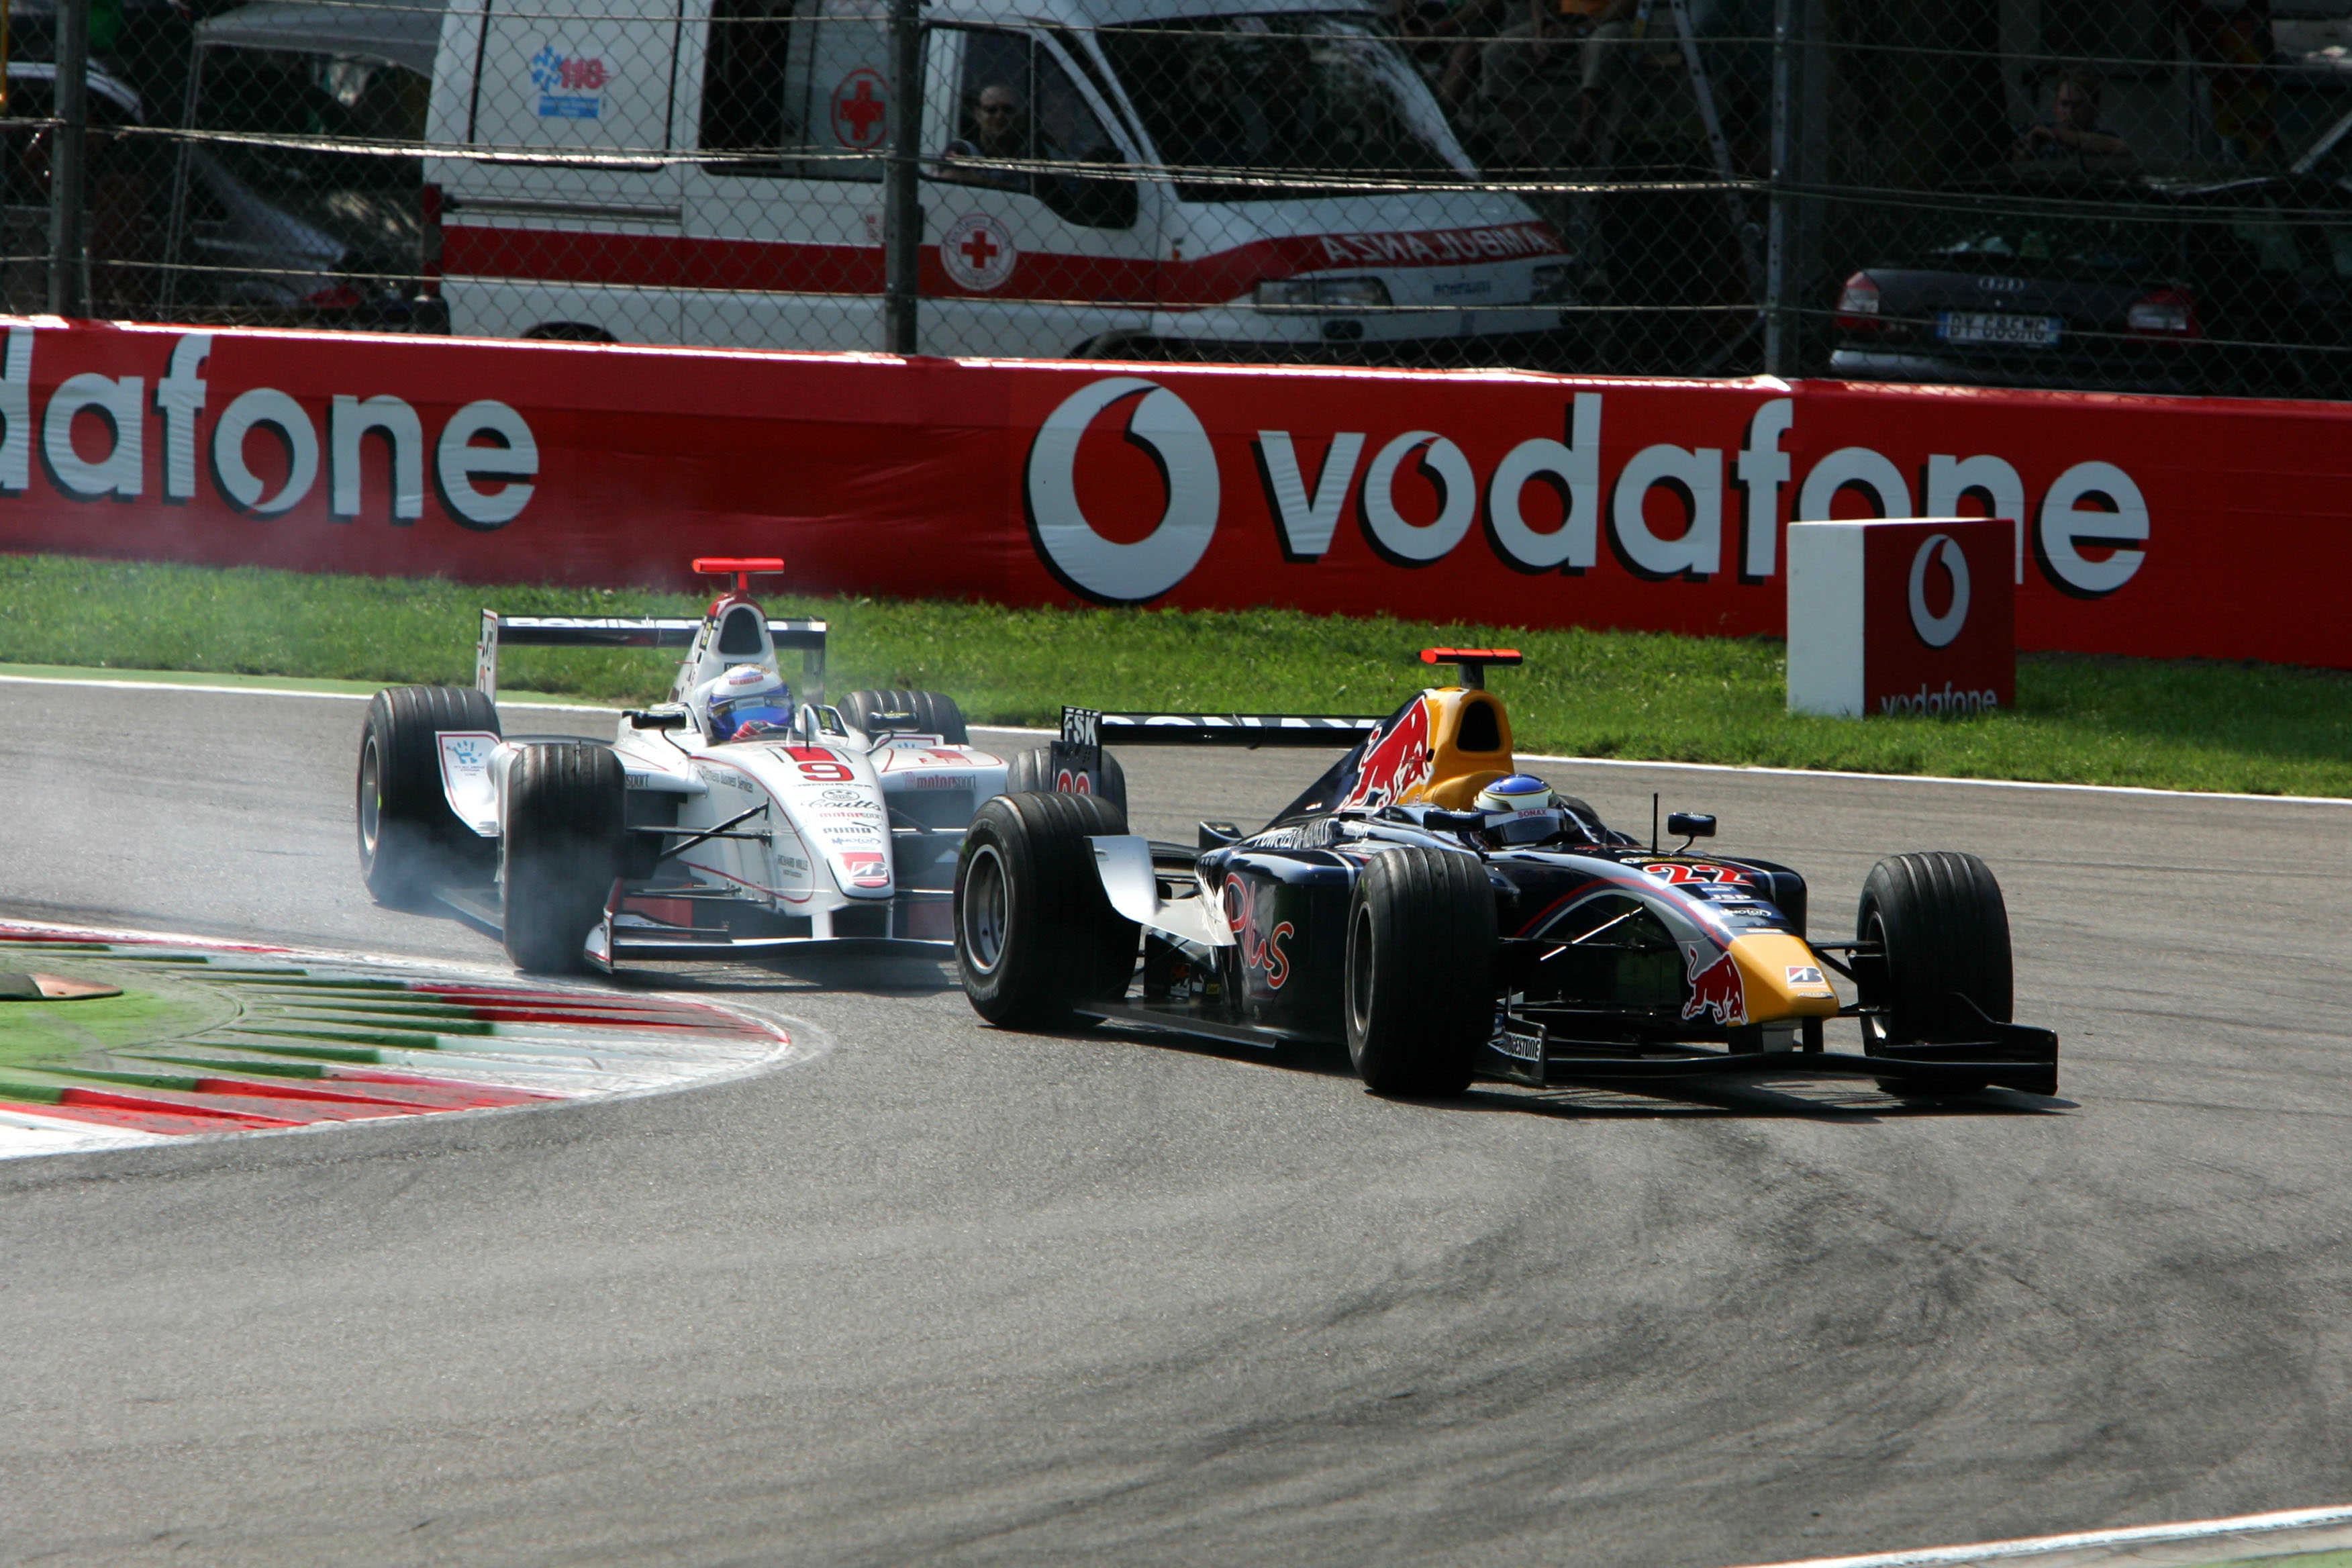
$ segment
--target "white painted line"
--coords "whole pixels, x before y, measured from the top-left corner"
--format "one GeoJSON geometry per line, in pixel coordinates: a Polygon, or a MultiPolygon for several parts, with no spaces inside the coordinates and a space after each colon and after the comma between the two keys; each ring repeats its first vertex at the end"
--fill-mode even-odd
{"type": "Polygon", "coordinates": [[[1932,1568],[1997,1562],[2059,1552],[2197,1540],[2239,1534],[2259,1534],[2329,1526],[2352,1525],[2352,1507],[2332,1507],[2084,1533],[2031,1538],[1870,1555],[1817,1559],[1764,1565],[1758,1568],[1932,1568]]]}
{"type": "MultiPolygon", "coordinates": [[[[1579,766],[1681,771],[1752,775],[2053,791],[2195,800],[2235,800],[2276,804],[2303,804],[2338,806],[2352,805],[2352,798],[2209,791],[2168,790],[2146,786],[2126,786],[1911,774],[1885,774],[1846,771],[1584,757],[1545,753],[1516,753],[1517,762],[1556,763],[1579,766]]],[[[993,733],[1059,737],[1058,730],[973,723],[971,728],[993,733]]]]}
{"type": "Polygon", "coordinates": [[[152,1145],[173,1141],[169,1135],[39,1116],[34,1113],[0,1110],[0,1158],[152,1145]]]}
{"type": "Polygon", "coordinates": [[[1817,769],[1729,765],[1579,757],[1532,753],[1519,755],[1518,761],[1570,763],[1577,766],[1657,769],[1805,778],[1860,780],[1873,782],[1967,785],[2006,789],[2056,791],[2200,800],[2236,800],[2266,803],[2352,805],[2352,798],[2226,792],[2168,790],[2145,786],[2125,786],[1910,774],[1889,774],[1817,769]]]}
{"type": "MultiPolygon", "coordinates": [[[[137,690],[270,696],[368,701],[374,694],[257,686],[205,684],[75,677],[58,677],[0,673],[0,682],[103,688],[137,690]]],[[[499,708],[618,714],[622,710],[602,705],[499,700],[499,708]]]]}
{"type": "MultiPolygon", "coordinates": [[[[2145,786],[2126,786],[1909,774],[1885,774],[1844,771],[1584,757],[1523,752],[1518,761],[1563,763],[1579,766],[1681,771],[1752,775],[2072,792],[2099,795],[2339,806],[2352,805],[2352,798],[2228,792],[2168,790],[2145,786]]],[[[109,687],[131,689],[264,695],[368,700],[373,694],[313,691],[288,689],[205,685],[0,674],[0,682],[109,687]]],[[[617,714],[623,710],[599,705],[499,700],[500,709],[617,714]]],[[[1059,737],[1059,730],[978,723],[970,727],[993,733],[1059,737]]]]}

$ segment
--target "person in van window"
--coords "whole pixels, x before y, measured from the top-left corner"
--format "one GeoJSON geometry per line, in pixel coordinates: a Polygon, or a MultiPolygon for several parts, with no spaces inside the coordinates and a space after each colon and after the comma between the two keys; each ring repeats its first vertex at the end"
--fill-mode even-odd
{"type": "Polygon", "coordinates": [[[1518,163],[1533,165],[1538,159],[1539,129],[1533,100],[1540,71],[1572,42],[1578,48],[1580,88],[1578,127],[1569,149],[1571,158],[1587,155],[1596,141],[1608,89],[1623,47],[1631,42],[1637,0],[1528,0],[1527,16],[1482,49],[1479,93],[1500,112],[1514,137],[1518,163]]]}
{"type": "Polygon", "coordinates": [[[701,142],[706,149],[734,151],[776,151],[787,144],[784,121],[786,58],[791,16],[790,0],[738,0],[737,4],[722,5],[713,24],[701,142]]]}
{"type": "Polygon", "coordinates": [[[1028,144],[1028,123],[1020,94],[1010,86],[994,82],[981,89],[970,112],[971,135],[950,142],[941,154],[940,178],[958,183],[1026,192],[1031,183],[1027,172],[959,165],[959,160],[1024,160],[1032,156],[1028,144]]]}
{"type": "Polygon", "coordinates": [[[1193,53],[1186,72],[1186,96],[1178,114],[1179,144],[1169,151],[1171,162],[1181,166],[1243,168],[1262,164],[1275,137],[1262,103],[1238,80],[1230,60],[1213,45],[1193,53]]]}
{"type": "Polygon", "coordinates": [[[2099,127],[2103,84],[2097,73],[2078,67],[2060,72],[2054,82],[2053,117],[2026,127],[2018,137],[2011,151],[2011,162],[2020,163],[2052,158],[2089,156],[2128,157],[2132,151],[2125,139],[2099,127]]]}

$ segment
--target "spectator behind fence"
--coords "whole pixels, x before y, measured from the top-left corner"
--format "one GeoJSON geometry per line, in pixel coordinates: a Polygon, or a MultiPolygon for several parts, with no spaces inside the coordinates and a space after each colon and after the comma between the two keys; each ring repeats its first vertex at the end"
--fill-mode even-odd
{"type": "Polygon", "coordinates": [[[1507,0],[1433,0],[1425,5],[1417,0],[1399,0],[1397,20],[1402,36],[1429,49],[1444,49],[1443,64],[1437,74],[1436,89],[1448,112],[1458,112],[1471,95],[1477,79],[1479,53],[1494,33],[1496,21],[1507,7],[1507,0]]]}
{"type": "Polygon", "coordinates": [[[1276,140],[1273,126],[1258,99],[1242,84],[1223,52],[1212,45],[1193,52],[1186,71],[1186,91],[1177,120],[1176,144],[1168,153],[1177,165],[1210,168],[1245,168],[1265,163],[1276,140]]]}
{"type": "Polygon", "coordinates": [[[1583,157],[1594,144],[1608,88],[1623,46],[1631,41],[1636,0],[1528,0],[1528,15],[1482,49],[1479,91],[1503,115],[1516,142],[1517,161],[1525,165],[1538,163],[1539,129],[1533,102],[1538,72],[1554,58],[1554,48],[1574,41],[1580,47],[1579,125],[1570,150],[1572,156],[1583,157]]]}
{"type": "Polygon", "coordinates": [[[1024,171],[961,166],[959,159],[1022,160],[1029,157],[1027,122],[1019,93],[1010,86],[993,82],[980,90],[967,121],[971,134],[950,142],[942,152],[939,178],[957,183],[1026,192],[1031,183],[1024,171]]]}
{"type": "Polygon", "coordinates": [[[2097,73],[2080,68],[2062,71],[2054,80],[2053,117],[2026,127],[2012,146],[2011,162],[2021,163],[2043,159],[2074,156],[2124,157],[2132,153],[2125,139],[2098,126],[2104,86],[2097,73]]]}

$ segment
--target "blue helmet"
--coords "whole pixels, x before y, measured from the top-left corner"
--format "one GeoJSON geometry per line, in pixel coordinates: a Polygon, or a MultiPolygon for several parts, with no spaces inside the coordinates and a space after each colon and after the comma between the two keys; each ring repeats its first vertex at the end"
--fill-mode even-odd
{"type": "Polygon", "coordinates": [[[1481,791],[1475,800],[1475,809],[1488,814],[1554,807],[1557,801],[1556,794],[1547,783],[1532,775],[1515,774],[1490,782],[1481,791]]]}
{"type": "Polygon", "coordinates": [[[792,689],[772,668],[759,663],[740,664],[708,683],[709,732],[713,742],[750,739],[758,734],[790,728],[794,717],[792,689]]]}

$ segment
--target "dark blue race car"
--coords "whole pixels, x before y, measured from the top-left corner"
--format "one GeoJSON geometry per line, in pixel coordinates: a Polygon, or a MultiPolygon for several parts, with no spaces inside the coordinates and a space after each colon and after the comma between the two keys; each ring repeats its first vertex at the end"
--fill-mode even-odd
{"type": "Polygon", "coordinates": [[[1692,853],[1716,828],[1712,816],[1675,814],[1665,824],[1673,849],[1607,827],[1589,805],[1519,772],[1503,700],[1483,687],[1486,666],[1519,662],[1512,651],[1430,649],[1423,662],[1460,665],[1462,684],[1424,689],[1385,720],[1252,715],[1114,715],[1067,709],[1063,739],[1014,774],[1051,787],[996,796],[973,816],[953,891],[956,945],[967,994],[983,1017],[1006,1026],[1053,1027],[1107,1018],[1265,1047],[1343,1042],[1366,1085],[1383,1094],[1450,1095],[1480,1075],[1539,1086],[1582,1079],[1664,1079],[1711,1073],[1865,1077],[1904,1094],[1952,1094],[1994,1086],[2048,1095],[2056,1091],[2056,1036],[2011,1023],[2012,966],[2006,908],[1993,876],[1975,856],[1944,851],[1882,859],[1866,879],[1852,940],[1811,940],[1805,880],[1790,868],[1752,858],[1692,853]],[[1258,832],[1203,822],[1196,847],[1155,844],[1126,832],[1123,779],[1111,743],[1345,747],[1326,773],[1258,832]],[[1862,1054],[1829,1052],[1824,1026],[1834,1017],[1858,1021],[1862,1054]]]}

